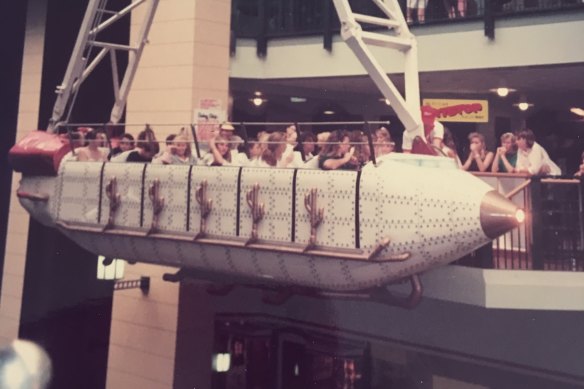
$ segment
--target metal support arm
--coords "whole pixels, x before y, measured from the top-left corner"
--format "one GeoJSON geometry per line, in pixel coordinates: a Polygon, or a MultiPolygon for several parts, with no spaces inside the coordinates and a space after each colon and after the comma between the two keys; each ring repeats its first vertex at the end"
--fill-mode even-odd
{"type": "Polygon", "coordinates": [[[47,130],[51,132],[58,132],[58,128],[69,121],[77,94],[83,82],[109,53],[112,61],[112,69],[115,101],[110,118],[111,122],[118,123],[123,113],[127,97],[141,57],[159,0],[134,0],[129,6],[118,12],[106,10],[108,0],[89,0],[88,4],[70,60],[62,82],[56,89],[57,96],[47,130]],[[145,3],[145,10],[140,30],[134,43],[127,45],[110,42],[100,41],[98,35],[119,20],[127,16],[136,8],[145,3]],[[115,56],[118,51],[128,52],[129,58],[125,73],[120,85],[118,79],[118,68],[115,56]],[[103,15],[114,15],[102,23],[103,15]],[[96,54],[95,48],[101,48],[96,54]]]}
{"type": "Polygon", "coordinates": [[[353,13],[348,0],[333,0],[338,15],[341,22],[341,36],[363,66],[381,93],[389,102],[408,132],[412,133],[412,138],[416,136],[423,138],[423,126],[421,118],[417,54],[417,44],[414,36],[410,32],[396,0],[373,0],[388,19],[353,13]],[[404,56],[405,98],[400,93],[370,50],[367,44],[380,46],[400,51],[404,56]],[[358,22],[382,26],[394,31],[394,36],[382,33],[364,32],[358,22]]]}

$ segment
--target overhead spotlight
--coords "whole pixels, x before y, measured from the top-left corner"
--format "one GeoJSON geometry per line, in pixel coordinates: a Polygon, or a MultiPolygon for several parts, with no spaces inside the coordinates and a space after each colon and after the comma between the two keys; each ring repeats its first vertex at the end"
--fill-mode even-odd
{"type": "Polygon", "coordinates": [[[256,97],[251,100],[253,104],[257,107],[261,106],[264,102],[264,100],[260,97],[256,97]]]}
{"type": "Polygon", "coordinates": [[[391,103],[389,99],[385,98],[380,98],[379,101],[384,103],[389,106],[391,105],[391,103]]]}
{"type": "Polygon", "coordinates": [[[258,96],[262,96],[262,92],[260,91],[256,91],[255,90],[254,95],[260,97],[258,96]]]}
{"type": "Polygon", "coordinates": [[[513,105],[519,108],[518,109],[522,111],[527,111],[531,106],[532,108],[533,104],[526,102],[520,102],[513,105]]]}
{"type": "Polygon", "coordinates": [[[518,103],[512,104],[517,107],[518,107],[518,109],[522,111],[526,111],[535,104],[529,103],[528,103],[527,99],[523,94],[520,98],[518,103]]]}
{"type": "Polygon", "coordinates": [[[331,110],[327,110],[323,111],[323,114],[327,115],[331,115],[335,114],[335,112],[331,110]]]}
{"type": "Polygon", "coordinates": [[[571,109],[570,107],[570,112],[579,116],[584,117],[584,109],[576,107],[572,107],[571,109]]]}
{"type": "Polygon", "coordinates": [[[514,92],[517,90],[515,89],[504,87],[500,87],[496,88],[490,89],[490,91],[495,93],[500,97],[505,97],[509,95],[509,93],[514,92]]]}

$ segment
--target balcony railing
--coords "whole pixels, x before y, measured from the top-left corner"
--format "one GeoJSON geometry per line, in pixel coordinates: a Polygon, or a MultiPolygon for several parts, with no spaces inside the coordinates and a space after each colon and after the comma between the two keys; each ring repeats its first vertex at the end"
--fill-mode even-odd
{"type": "MultiPolygon", "coordinates": [[[[267,54],[267,43],[268,39],[297,36],[323,36],[325,49],[332,49],[332,34],[338,34],[340,24],[331,0],[232,0],[232,52],[235,51],[235,38],[248,38],[257,39],[258,55],[262,56],[267,54]]],[[[484,20],[485,34],[490,37],[494,37],[494,19],[532,13],[541,13],[579,9],[584,10],[584,0],[428,0],[424,24],[437,24],[468,20],[484,20]]],[[[354,12],[376,16],[383,16],[376,5],[370,0],[348,0],[354,12]]],[[[402,10],[406,15],[406,0],[399,0],[402,10]]],[[[419,25],[416,11],[413,15],[413,24],[419,25]]]]}
{"type": "Polygon", "coordinates": [[[496,269],[567,271],[584,271],[584,182],[579,179],[563,178],[524,177],[520,176],[484,173],[476,174],[526,211],[526,220],[521,226],[499,238],[457,262],[458,265],[496,269]]]}

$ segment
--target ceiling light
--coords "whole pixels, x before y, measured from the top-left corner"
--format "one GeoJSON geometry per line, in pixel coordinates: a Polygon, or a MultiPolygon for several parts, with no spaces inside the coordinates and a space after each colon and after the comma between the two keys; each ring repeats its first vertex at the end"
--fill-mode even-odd
{"type": "Polygon", "coordinates": [[[335,112],[331,110],[325,110],[323,113],[323,114],[328,115],[333,115],[335,112]]]}
{"type": "Polygon", "coordinates": [[[519,108],[519,110],[524,111],[528,110],[529,108],[533,106],[533,104],[523,101],[513,105],[519,108]]]}
{"type": "Polygon", "coordinates": [[[290,97],[290,102],[295,103],[303,103],[307,101],[307,99],[302,97],[290,97]]]}
{"type": "Polygon", "coordinates": [[[529,103],[525,95],[521,95],[518,102],[512,105],[518,107],[518,109],[522,111],[526,111],[535,104],[529,103]]]}
{"type": "Polygon", "coordinates": [[[251,100],[253,104],[257,107],[261,106],[262,105],[264,101],[263,99],[259,97],[256,97],[251,100]]]}
{"type": "Polygon", "coordinates": [[[384,102],[386,105],[390,106],[391,104],[390,100],[386,98],[380,98],[379,100],[380,102],[384,102]]]}
{"type": "Polygon", "coordinates": [[[260,91],[255,91],[254,94],[255,96],[259,96],[258,97],[262,95],[262,92],[260,91]]]}
{"type": "Polygon", "coordinates": [[[490,91],[495,93],[500,97],[504,97],[508,96],[509,93],[514,92],[517,90],[515,89],[504,87],[500,87],[496,88],[490,89],[490,91]]]}
{"type": "Polygon", "coordinates": [[[570,112],[571,112],[579,116],[580,116],[584,117],[584,109],[576,107],[572,107],[571,109],[570,107],[570,112]]]}

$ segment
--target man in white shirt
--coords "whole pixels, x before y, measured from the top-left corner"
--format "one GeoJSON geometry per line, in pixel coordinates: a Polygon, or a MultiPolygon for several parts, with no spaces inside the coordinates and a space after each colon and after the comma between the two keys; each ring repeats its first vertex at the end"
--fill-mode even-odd
{"type": "Polygon", "coordinates": [[[533,132],[528,129],[520,130],[517,135],[518,155],[516,167],[516,172],[521,173],[526,173],[532,175],[561,175],[561,170],[550,158],[547,152],[542,146],[535,142],[535,137],[533,132]]]}

